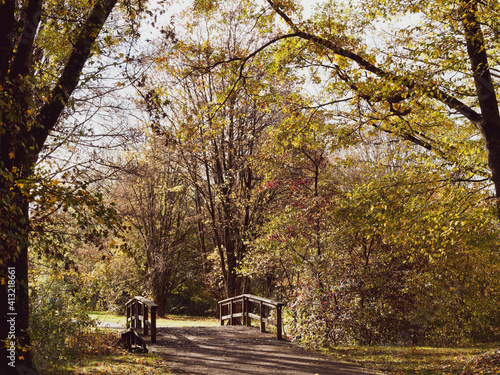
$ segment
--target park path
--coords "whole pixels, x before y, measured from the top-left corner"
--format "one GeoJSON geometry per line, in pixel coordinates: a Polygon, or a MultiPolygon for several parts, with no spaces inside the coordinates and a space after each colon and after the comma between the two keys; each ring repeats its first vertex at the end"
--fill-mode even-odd
{"type": "Polygon", "coordinates": [[[356,366],[336,361],[326,356],[308,351],[295,344],[285,341],[277,341],[274,335],[260,333],[257,328],[241,326],[226,326],[222,327],[158,327],[157,342],[153,346],[148,338],[144,337],[150,350],[163,356],[174,374],[207,375],[265,375],[270,374],[303,375],[373,375],[381,373],[356,366]]]}

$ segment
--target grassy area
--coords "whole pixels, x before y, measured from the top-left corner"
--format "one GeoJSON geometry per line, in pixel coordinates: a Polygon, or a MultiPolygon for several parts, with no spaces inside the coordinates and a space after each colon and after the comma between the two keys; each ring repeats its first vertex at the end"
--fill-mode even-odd
{"type": "Polygon", "coordinates": [[[141,374],[150,375],[172,375],[166,363],[161,357],[154,354],[129,353],[120,345],[117,332],[112,332],[101,330],[94,332],[90,332],[84,337],[79,337],[79,339],[68,343],[68,348],[63,357],[57,361],[53,361],[46,363],[41,370],[41,375],[72,375],[76,374],[81,375],[85,374],[94,375],[102,374],[113,375],[141,374]]]}
{"type": "MultiPolygon", "coordinates": [[[[175,327],[204,326],[216,326],[220,324],[218,320],[214,318],[201,317],[185,316],[172,315],[168,315],[163,318],[157,318],[157,327],[175,327]]],[[[94,311],[89,314],[91,318],[96,320],[100,322],[108,322],[112,323],[125,324],[126,318],[125,316],[121,316],[105,311],[94,311]]]]}
{"type": "Polygon", "coordinates": [[[104,356],[97,356],[86,358],[82,360],[74,361],[71,358],[65,361],[64,365],[51,370],[44,371],[45,375],[84,375],[100,375],[104,374],[109,375],[123,375],[128,374],[133,375],[137,374],[154,375],[172,375],[166,364],[159,356],[151,354],[142,354],[117,353],[104,356]]]}
{"type": "Polygon", "coordinates": [[[343,361],[356,363],[366,368],[375,369],[387,374],[423,375],[500,374],[500,353],[484,355],[485,352],[499,348],[499,343],[466,348],[438,348],[416,347],[339,347],[327,350],[328,354],[335,358],[343,361]]]}

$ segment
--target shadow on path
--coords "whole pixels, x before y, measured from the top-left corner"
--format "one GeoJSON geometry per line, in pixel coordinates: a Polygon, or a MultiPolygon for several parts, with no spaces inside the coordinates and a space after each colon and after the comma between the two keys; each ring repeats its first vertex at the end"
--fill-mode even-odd
{"type": "Polygon", "coordinates": [[[232,374],[236,375],[279,374],[296,375],[300,374],[337,375],[345,375],[380,374],[378,372],[335,361],[326,356],[310,352],[294,344],[284,341],[277,341],[274,335],[268,334],[261,334],[258,329],[241,326],[225,326],[223,327],[207,327],[159,328],[156,345],[152,345],[144,336],[149,349],[164,356],[174,374],[209,375],[219,375],[232,374]]]}

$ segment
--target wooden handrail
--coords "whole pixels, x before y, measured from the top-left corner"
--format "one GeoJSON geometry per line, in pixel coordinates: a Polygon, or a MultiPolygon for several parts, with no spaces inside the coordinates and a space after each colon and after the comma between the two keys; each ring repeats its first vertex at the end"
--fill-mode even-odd
{"type": "Polygon", "coordinates": [[[229,325],[235,325],[237,318],[242,318],[242,324],[249,326],[251,325],[251,319],[257,319],[260,323],[260,332],[265,333],[265,323],[271,324],[276,326],[276,335],[278,340],[282,340],[282,309],[284,303],[261,297],[249,294],[245,294],[225,299],[218,302],[219,306],[220,324],[223,325],[225,320],[229,320],[229,325]],[[275,321],[274,321],[266,316],[266,306],[276,309],[275,321]],[[259,314],[255,314],[251,312],[251,303],[255,303],[258,304],[259,310],[259,314]],[[241,304],[241,312],[235,312],[236,304],[241,304]],[[226,305],[227,315],[223,315],[223,309],[226,305]]]}
{"type": "Polygon", "coordinates": [[[137,296],[126,302],[127,319],[126,326],[135,329],[140,329],[142,325],[144,335],[148,335],[148,329],[151,328],[151,343],[156,344],[156,312],[158,305],[151,301],[141,296],[137,296]],[[151,321],[148,320],[149,310],[151,313],[151,321]]]}

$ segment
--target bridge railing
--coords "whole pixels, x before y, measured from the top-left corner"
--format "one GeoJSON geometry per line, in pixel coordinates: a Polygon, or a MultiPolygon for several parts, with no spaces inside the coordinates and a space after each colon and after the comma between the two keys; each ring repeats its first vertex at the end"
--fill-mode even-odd
{"type": "Polygon", "coordinates": [[[126,323],[127,327],[137,329],[143,328],[143,334],[148,336],[150,328],[151,332],[151,343],[156,344],[156,318],[157,304],[143,297],[137,296],[126,303],[127,319],[126,323]],[[150,320],[148,319],[150,314],[150,320]]]}
{"type": "Polygon", "coordinates": [[[255,319],[259,321],[260,327],[260,332],[266,332],[266,324],[270,324],[276,326],[276,336],[278,340],[282,340],[282,309],[284,303],[261,297],[249,294],[244,294],[239,296],[233,297],[219,301],[220,325],[224,325],[224,321],[229,321],[229,325],[243,324],[244,325],[251,326],[251,319],[255,319]],[[270,313],[273,309],[275,310],[274,319],[270,313]]]}

